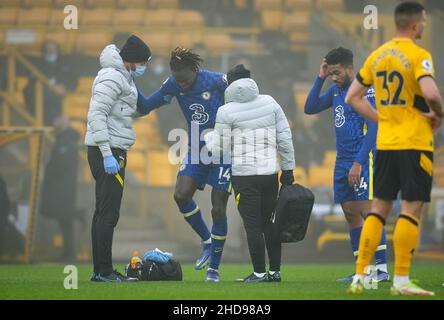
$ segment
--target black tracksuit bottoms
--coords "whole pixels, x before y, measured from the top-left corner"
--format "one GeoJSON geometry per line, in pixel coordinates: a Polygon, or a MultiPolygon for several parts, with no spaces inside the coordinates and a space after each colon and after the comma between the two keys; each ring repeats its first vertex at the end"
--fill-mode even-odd
{"type": "Polygon", "coordinates": [[[95,210],[93,218],[91,231],[94,272],[103,276],[110,274],[113,270],[112,257],[112,247],[114,228],[116,227],[120,214],[121,201],[123,192],[126,162],[126,151],[119,149],[112,149],[112,153],[120,165],[120,170],[118,174],[114,175],[108,175],[104,170],[103,157],[98,147],[88,146],[88,160],[91,172],[96,182],[95,189],[95,210]]]}
{"type": "Polygon", "coordinates": [[[272,216],[275,211],[279,187],[278,178],[277,174],[271,175],[241,176],[233,176],[232,181],[236,197],[236,201],[246,232],[249,251],[255,272],[262,273],[266,272],[265,265],[265,248],[266,246],[269,259],[269,270],[274,271],[280,271],[281,259],[281,244],[280,239],[273,238],[272,231],[272,216]]]}

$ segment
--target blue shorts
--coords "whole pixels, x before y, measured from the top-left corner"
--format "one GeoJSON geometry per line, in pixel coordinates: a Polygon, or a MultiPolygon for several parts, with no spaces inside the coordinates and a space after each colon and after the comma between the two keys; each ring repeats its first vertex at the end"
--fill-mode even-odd
{"type": "Polygon", "coordinates": [[[178,176],[188,176],[192,178],[198,185],[198,190],[203,190],[206,184],[211,186],[216,189],[225,191],[231,194],[232,187],[231,178],[231,164],[213,164],[215,163],[207,164],[191,164],[191,156],[189,152],[184,159],[178,173],[178,176]]]}
{"type": "Polygon", "coordinates": [[[373,186],[374,162],[372,158],[362,168],[360,184],[355,187],[350,187],[348,181],[348,175],[354,161],[336,161],[334,172],[334,199],[335,203],[340,203],[350,201],[373,200],[373,186]]]}

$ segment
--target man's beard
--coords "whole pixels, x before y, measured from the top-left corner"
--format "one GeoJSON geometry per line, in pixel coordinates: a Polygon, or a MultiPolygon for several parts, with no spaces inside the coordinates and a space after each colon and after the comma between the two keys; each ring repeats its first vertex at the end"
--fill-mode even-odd
{"type": "Polygon", "coordinates": [[[341,87],[342,88],[344,88],[348,86],[351,82],[351,78],[347,75],[345,75],[343,83],[341,87]]]}

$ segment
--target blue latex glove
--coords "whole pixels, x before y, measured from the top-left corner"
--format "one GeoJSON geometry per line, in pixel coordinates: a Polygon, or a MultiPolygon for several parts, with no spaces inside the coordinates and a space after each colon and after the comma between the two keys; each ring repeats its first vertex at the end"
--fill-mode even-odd
{"type": "Polygon", "coordinates": [[[106,156],[103,161],[105,171],[107,174],[114,175],[119,172],[120,168],[120,167],[116,159],[112,155],[110,156],[106,156]]]}
{"type": "Polygon", "coordinates": [[[157,248],[155,250],[147,251],[143,257],[143,260],[149,260],[161,263],[166,263],[170,261],[170,260],[173,256],[174,255],[168,252],[163,252],[157,248]]]}

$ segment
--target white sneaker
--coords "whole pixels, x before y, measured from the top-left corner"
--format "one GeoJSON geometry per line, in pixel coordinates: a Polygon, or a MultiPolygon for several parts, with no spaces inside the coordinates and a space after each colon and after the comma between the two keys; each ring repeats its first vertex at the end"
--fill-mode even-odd
{"type": "Polygon", "coordinates": [[[402,286],[396,287],[397,286],[392,286],[390,291],[392,295],[398,295],[417,296],[434,296],[435,294],[434,292],[423,289],[416,284],[412,281],[409,281],[408,283],[402,286]]]}

